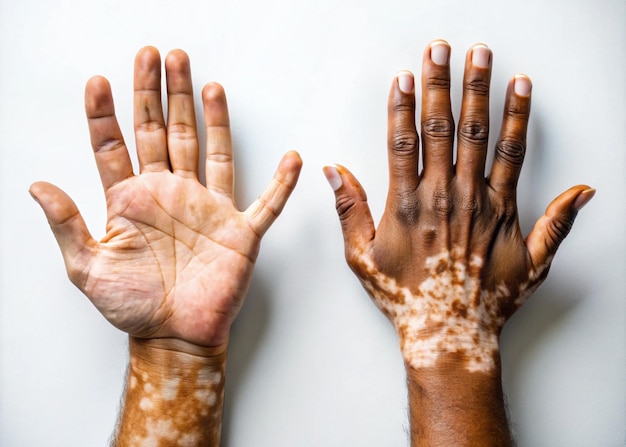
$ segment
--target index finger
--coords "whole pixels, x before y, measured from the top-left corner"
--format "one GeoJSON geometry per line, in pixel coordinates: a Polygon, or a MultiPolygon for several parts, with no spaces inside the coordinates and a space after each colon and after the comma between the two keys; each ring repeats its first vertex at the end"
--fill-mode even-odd
{"type": "Polygon", "coordinates": [[[103,186],[105,191],[119,182],[133,175],[131,160],[115,115],[114,105],[110,85],[104,77],[95,76],[87,82],[85,90],[85,109],[88,121],[91,143],[103,186]]]}
{"type": "Polygon", "coordinates": [[[496,146],[495,156],[489,179],[489,185],[500,194],[508,198],[515,196],[515,192],[526,150],[526,134],[530,112],[531,96],[531,81],[526,75],[517,75],[509,83],[505,103],[504,114],[500,136],[496,146]]]}
{"type": "Polygon", "coordinates": [[[233,191],[234,174],[232,141],[227,103],[223,87],[216,83],[210,83],[204,86],[202,93],[206,131],[206,176],[207,188],[216,192],[232,197],[233,191]]]}

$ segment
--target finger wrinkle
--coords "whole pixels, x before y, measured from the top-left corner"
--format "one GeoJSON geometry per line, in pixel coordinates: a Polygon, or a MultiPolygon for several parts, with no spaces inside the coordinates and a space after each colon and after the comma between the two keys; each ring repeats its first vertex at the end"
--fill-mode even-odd
{"type": "Polygon", "coordinates": [[[207,161],[221,163],[228,163],[232,162],[233,159],[229,152],[212,152],[211,153],[207,153],[206,157],[207,161]]]}
{"type": "Polygon", "coordinates": [[[459,138],[467,142],[474,144],[481,145],[481,146],[487,143],[489,134],[489,127],[487,123],[483,121],[475,121],[463,119],[459,128],[459,138]]]}
{"type": "Polygon", "coordinates": [[[94,153],[100,153],[111,152],[119,150],[126,150],[124,142],[118,139],[110,139],[94,144],[94,153]]]}
{"type": "Polygon", "coordinates": [[[134,88],[134,93],[137,94],[144,94],[148,95],[153,96],[155,92],[159,93],[159,97],[161,92],[161,87],[160,85],[156,85],[153,87],[146,87],[134,88]]]}
{"type": "Polygon", "coordinates": [[[497,143],[495,156],[498,161],[508,166],[517,170],[522,166],[525,155],[525,146],[522,142],[513,140],[502,140],[497,143]]]}
{"type": "Polygon", "coordinates": [[[70,222],[71,221],[76,219],[80,214],[77,208],[74,212],[62,219],[53,223],[51,223],[51,225],[57,227],[64,226],[70,222]]]}
{"type": "MultiPolygon", "coordinates": [[[[158,120],[147,120],[135,125],[135,130],[138,134],[139,132],[152,133],[158,131],[166,130],[166,127],[162,121],[158,120]]],[[[150,112],[147,109],[146,112],[150,112]]]]}
{"type": "Polygon", "coordinates": [[[173,123],[168,123],[167,128],[168,134],[176,136],[176,138],[184,140],[188,140],[197,139],[196,129],[194,125],[182,122],[177,122],[173,123]]]}
{"type": "Polygon", "coordinates": [[[446,91],[450,89],[451,82],[449,76],[428,76],[426,79],[426,85],[427,89],[434,90],[446,90],[446,91]]]}
{"type": "Polygon", "coordinates": [[[481,78],[476,79],[471,79],[466,82],[463,89],[470,93],[480,96],[488,96],[490,88],[490,84],[489,81],[481,78]]]}
{"type": "Polygon", "coordinates": [[[431,117],[422,122],[422,135],[435,139],[445,139],[447,140],[453,137],[455,128],[454,122],[450,117],[431,117]]]}
{"type": "Polygon", "coordinates": [[[398,102],[397,103],[393,103],[392,107],[392,111],[397,112],[408,112],[413,113],[415,110],[415,104],[412,102],[408,103],[398,102]]]}

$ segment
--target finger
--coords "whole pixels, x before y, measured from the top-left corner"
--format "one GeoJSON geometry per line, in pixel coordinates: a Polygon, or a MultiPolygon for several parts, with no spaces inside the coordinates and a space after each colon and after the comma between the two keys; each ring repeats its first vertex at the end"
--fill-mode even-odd
{"type": "Polygon", "coordinates": [[[135,59],[134,80],[134,126],[138,158],[141,172],[150,172],[170,170],[167,148],[167,137],[161,99],[161,65],[159,51],[153,47],[145,47],[138,52],[135,59]]]}
{"type": "Polygon", "coordinates": [[[85,90],[85,107],[93,150],[103,186],[105,191],[117,183],[133,175],[132,166],[124,140],[116,118],[110,85],[106,79],[96,75],[88,81],[85,90]]]}
{"type": "Polygon", "coordinates": [[[92,246],[96,243],[90,234],[80,213],[75,204],[67,194],[55,186],[45,182],[38,182],[31,185],[29,192],[42,208],[45,214],[54,235],[61,250],[70,279],[80,287],[79,280],[79,275],[84,272],[84,266],[88,263],[84,256],[90,256],[90,250],[84,249],[92,246]]]}
{"type": "Polygon", "coordinates": [[[485,174],[484,170],[487,150],[489,129],[489,93],[492,55],[490,49],[482,44],[477,44],[467,53],[465,67],[461,113],[459,121],[458,136],[457,161],[456,173],[463,183],[482,180],[485,174]]]}
{"type": "Polygon", "coordinates": [[[234,174],[232,141],[231,136],[227,103],[223,87],[215,82],[205,85],[202,94],[207,143],[206,154],[206,170],[207,188],[216,192],[232,197],[233,191],[234,174]]]}
{"type": "Polygon", "coordinates": [[[302,165],[302,161],[298,153],[294,151],[289,151],[281,160],[272,180],[258,199],[254,202],[246,209],[245,213],[252,228],[255,233],[261,236],[268,230],[271,225],[280,214],[288,199],[296,185],[302,165]]]}
{"type": "Polygon", "coordinates": [[[388,102],[388,149],[390,193],[389,197],[400,201],[404,200],[414,192],[418,184],[418,163],[419,157],[418,148],[419,142],[415,122],[415,106],[414,77],[412,73],[407,71],[401,71],[395,76],[390,92],[388,102]]]}
{"type": "Polygon", "coordinates": [[[335,194],[336,208],[340,220],[344,241],[346,257],[349,261],[362,253],[375,236],[375,227],[367,201],[366,193],[356,178],[344,166],[336,165],[324,167],[324,173],[335,194]]]}
{"type": "Polygon", "coordinates": [[[168,102],[167,140],[169,151],[169,156],[172,172],[185,177],[197,178],[198,156],[198,142],[194,108],[192,83],[189,59],[186,53],[181,50],[174,50],[167,55],[165,65],[167,82],[168,102]]]}
{"type": "Polygon", "coordinates": [[[424,52],[422,74],[422,94],[421,127],[424,172],[423,179],[437,181],[447,185],[453,174],[452,157],[454,134],[454,120],[452,114],[450,99],[450,69],[449,65],[450,49],[448,43],[442,40],[438,40],[431,43],[424,52]]]}
{"type": "Polygon", "coordinates": [[[595,194],[595,190],[585,185],[579,185],[571,188],[557,197],[547,208],[544,215],[538,220],[526,239],[526,245],[535,268],[548,265],[561,243],[569,233],[579,210],[589,202],[595,194]]]}
{"type": "Polygon", "coordinates": [[[509,82],[505,104],[501,133],[496,146],[494,161],[489,178],[489,185],[502,196],[508,199],[514,198],[517,184],[521,170],[526,150],[526,136],[531,104],[531,83],[529,78],[524,75],[517,75],[509,82]]]}

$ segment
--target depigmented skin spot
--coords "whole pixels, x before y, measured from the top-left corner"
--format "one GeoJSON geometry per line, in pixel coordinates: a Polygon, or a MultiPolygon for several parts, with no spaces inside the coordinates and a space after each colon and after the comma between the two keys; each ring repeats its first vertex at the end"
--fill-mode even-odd
{"type": "Polygon", "coordinates": [[[498,338],[507,316],[503,311],[503,303],[514,301],[519,308],[536,288],[537,278],[545,268],[534,274],[515,291],[516,299],[504,283],[498,285],[491,290],[484,288],[479,275],[485,260],[478,256],[465,257],[464,253],[447,250],[426,259],[422,274],[423,279],[416,288],[411,289],[398,283],[395,279],[380,273],[368,256],[362,255],[351,265],[365,288],[376,304],[392,321],[399,335],[402,352],[406,362],[414,368],[433,368],[442,354],[453,354],[462,358],[466,371],[489,373],[494,369],[499,350],[498,338]]]}
{"type": "Polygon", "coordinates": [[[225,361],[208,364],[201,359],[194,360],[193,356],[185,356],[181,363],[181,353],[165,351],[157,363],[147,362],[133,355],[131,346],[131,359],[128,375],[124,410],[114,445],[127,447],[212,446],[219,446],[224,391],[225,361]],[[170,370],[162,365],[177,365],[170,370]]]}

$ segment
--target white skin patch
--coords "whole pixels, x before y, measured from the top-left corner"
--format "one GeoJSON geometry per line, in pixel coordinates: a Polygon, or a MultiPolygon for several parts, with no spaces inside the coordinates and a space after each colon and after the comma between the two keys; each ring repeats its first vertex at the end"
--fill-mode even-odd
{"type": "Polygon", "coordinates": [[[148,411],[154,408],[154,403],[147,397],[143,397],[140,402],[139,405],[142,410],[147,411],[148,411]]]}
{"type": "MultiPolygon", "coordinates": [[[[463,262],[454,259],[464,259],[445,251],[438,255],[427,258],[425,262],[426,279],[421,282],[415,293],[395,280],[377,271],[371,262],[362,255],[361,260],[367,270],[367,277],[360,280],[379,308],[391,319],[400,337],[401,349],[406,362],[414,368],[433,367],[442,353],[459,354],[466,360],[466,369],[472,372],[490,372],[495,366],[495,361],[498,351],[498,334],[505,321],[500,309],[501,303],[510,301],[512,293],[504,283],[498,284],[494,290],[483,290],[478,275],[469,273],[478,271],[484,264],[483,258],[472,256],[468,266],[463,262]]],[[[533,275],[525,284],[520,285],[519,293],[515,303],[521,305],[536,288],[536,278],[541,274],[541,270],[533,275]]]]}
{"type": "Polygon", "coordinates": [[[180,381],[179,377],[174,379],[166,380],[163,386],[162,395],[163,399],[168,400],[172,400],[176,398],[178,391],[180,381]]]}
{"type": "Polygon", "coordinates": [[[174,377],[163,377],[159,374],[149,375],[137,370],[138,362],[131,362],[128,393],[137,393],[137,407],[141,414],[134,416],[135,423],[131,429],[141,434],[135,434],[130,445],[148,447],[164,445],[195,446],[207,441],[209,436],[219,440],[219,429],[221,425],[221,411],[214,411],[215,407],[222,404],[217,401],[223,398],[223,367],[196,369],[194,364],[190,364],[185,368],[177,368],[178,375],[174,377]],[[205,424],[211,424],[210,429],[205,424]]]}

